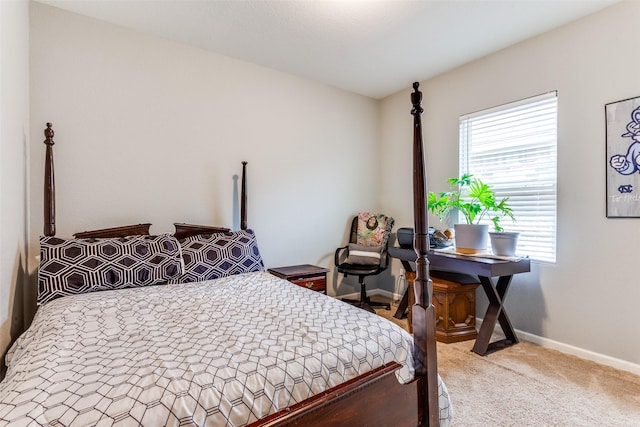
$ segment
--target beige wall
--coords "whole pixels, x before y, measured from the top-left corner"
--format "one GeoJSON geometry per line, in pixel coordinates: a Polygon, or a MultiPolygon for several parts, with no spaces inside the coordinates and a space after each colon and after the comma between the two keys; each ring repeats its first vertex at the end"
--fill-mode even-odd
{"type": "MultiPolygon", "coordinates": [[[[41,136],[46,122],[54,122],[58,236],[70,236],[73,232],[123,224],[152,222],[152,233],[171,232],[173,222],[208,224],[238,228],[236,182],[233,177],[241,172],[241,160],[248,160],[249,226],[255,230],[266,266],[308,263],[330,267],[334,249],[346,240],[350,217],[361,209],[375,209],[378,199],[377,186],[369,181],[379,167],[377,101],[286,74],[155,37],[148,36],[34,2],[31,6],[31,134],[41,136]]],[[[42,227],[42,187],[44,148],[40,138],[33,138],[31,148],[31,227],[30,246],[35,250],[42,227]]],[[[330,292],[353,292],[352,283],[336,290],[331,282],[330,292]]],[[[37,265],[31,256],[30,271],[37,265]]]]}
{"type": "MultiPolygon", "coordinates": [[[[621,367],[637,369],[640,359],[640,346],[636,318],[640,289],[636,270],[640,232],[637,219],[605,219],[605,135],[604,104],[640,95],[640,57],[635,53],[640,47],[636,26],[640,18],[640,2],[626,1],[603,11],[440,76],[420,83],[424,98],[424,138],[427,146],[428,180],[433,191],[447,190],[446,178],[457,175],[458,149],[458,119],[461,115],[553,90],[558,90],[558,212],[557,261],[554,265],[533,263],[532,273],[515,277],[507,301],[507,308],[515,327],[550,345],[562,344],[564,351],[571,346],[601,355],[603,361],[612,356],[621,367]]],[[[396,173],[402,168],[409,168],[410,144],[397,144],[411,139],[409,90],[387,98],[382,103],[382,157],[388,160],[384,171],[382,209],[405,207],[397,216],[401,224],[412,224],[410,182],[406,174],[396,173]]],[[[485,313],[481,305],[478,315],[485,313]]]]}
{"type": "Polygon", "coordinates": [[[0,373],[4,367],[4,353],[10,342],[18,336],[24,323],[22,308],[25,278],[27,219],[26,208],[26,172],[27,168],[26,149],[29,136],[28,122],[29,108],[29,81],[28,44],[29,38],[28,1],[0,1],[0,358],[0,373]]]}

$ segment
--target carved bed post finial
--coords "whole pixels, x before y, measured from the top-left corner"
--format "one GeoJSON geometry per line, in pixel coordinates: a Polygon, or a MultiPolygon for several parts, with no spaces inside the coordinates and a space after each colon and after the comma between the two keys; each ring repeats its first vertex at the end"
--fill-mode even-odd
{"type": "Polygon", "coordinates": [[[243,161],[242,164],[241,194],[241,199],[240,203],[241,203],[240,209],[241,221],[241,230],[247,230],[247,204],[246,181],[246,169],[247,161],[243,161]]]}
{"type": "Polygon", "coordinates": [[[46,146],[44,184],[44,236],[54,236],[56,232],[55,221],[55,191],[54,168],[53,158],[54,132],[52,128],[52,123],[46,123],[46,128],[44,131],[45,139],[44,143],[46,146]]]}
{"type": "Polygon", "coordinates": [[[427,206],[427,193],[426,172],[422,134],[421,115],[424,111],[421,105],[422,94],[419,90],[419,82],[414,82],[413,87],[414,91],[411,95],[412,108],[411,113],[414,117],[413,154],[414,225],[414,247],[417,256],[416,263],[416,276],[414,282],[415,303],[412,308],[412,323],[414,334],[414,344],[421,368],[420,373],[426,375],[421,384],[422,394],[424,400],[423,407],[427,409],[419,425],[439,426],[438,387],[435,316],[435,308],[432,303],[432,291],[433,285],[429,275],[429,267],[428,252],[429,248],[427,206]]]}
{"type": "Polygon", "coordinates": [[[419,83],[414,81],[413,86],[414,91],[411,95],[411,99],[413,107],[411,114],[415,116],[417,114],[419,115],[423,113],[423,109],[421,105],[422,98],[422,94],[419,90],[419,83]]]}
{"type": "Polygon", "coordinates": [[[46,128],[44,131],[45,139],[44,143],[48,145],[54,145],[53,136],[54,138],[54,132],[52,128],[52,123],[48,122],[46,124],[46,128]]]}

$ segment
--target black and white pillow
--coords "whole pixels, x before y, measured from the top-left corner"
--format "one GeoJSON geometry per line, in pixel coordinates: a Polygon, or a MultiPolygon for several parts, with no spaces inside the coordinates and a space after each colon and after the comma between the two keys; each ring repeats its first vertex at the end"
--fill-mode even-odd
{"type": "Polygon", "coordinates": [[[179,242],[170,233],[157,236],[131,236],[118,238],[100,239],[91,238],[83,239],[64,239],[56,237],[40,237],[40,267],[38,273],[38,294],[37,303],[40,305],[59,297],[103,290],[108,290],[151,285],[167,281],[182,274],[184,267],[179,242]]]}
{"type": "Polygon", "coordinates": [[[368,246],[351,243],[348,246],[348,256],[346,262],[349,264],[367,266],[375,266],[380,265],[382,248],[381,246],[368,246]]]}
{"type": "Polygon", "coordinates": [[[182,283],[204,281],[244,273],[264,270],[264,265],[257,244],[255,234],[252,230],[242,230],[233,232],[218,233],[207,235],[197,235],[180,240],[185,267],[185,273],[180,277],[173,279],[169,283],[182,283]]]}

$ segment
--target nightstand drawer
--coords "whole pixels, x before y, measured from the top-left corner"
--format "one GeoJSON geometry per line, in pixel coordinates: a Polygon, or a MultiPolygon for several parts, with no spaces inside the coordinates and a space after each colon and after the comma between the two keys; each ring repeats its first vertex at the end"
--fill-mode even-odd
{"type": "Polygon", "coordinates": [[[306,288],[316,291],[320,291],[326,294],[326,276],[324,275],[322,276],[309,277],[293,278],[289,278],[288,280],[293,283],[306,288]]]}
{"type": "Polygon", "coordinates": [[[268,269],[268,272],[276,276],[287,280],[299,286],[303,287],[326,294],[326,276],[329,269],[324,268],[307,264],[303,265],[280,267],[268,269]]]}

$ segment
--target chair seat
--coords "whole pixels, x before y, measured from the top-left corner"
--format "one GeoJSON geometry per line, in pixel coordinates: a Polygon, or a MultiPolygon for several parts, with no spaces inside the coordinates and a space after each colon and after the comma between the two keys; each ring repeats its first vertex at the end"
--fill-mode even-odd
{"type": "Polygon", "coordinates": [[[379,265],[371,266],[344,263],[337,265],[337,269],[339,272],[354,275],[373,275],[378,274],[387,268],[381,268],[379,265]]]}

